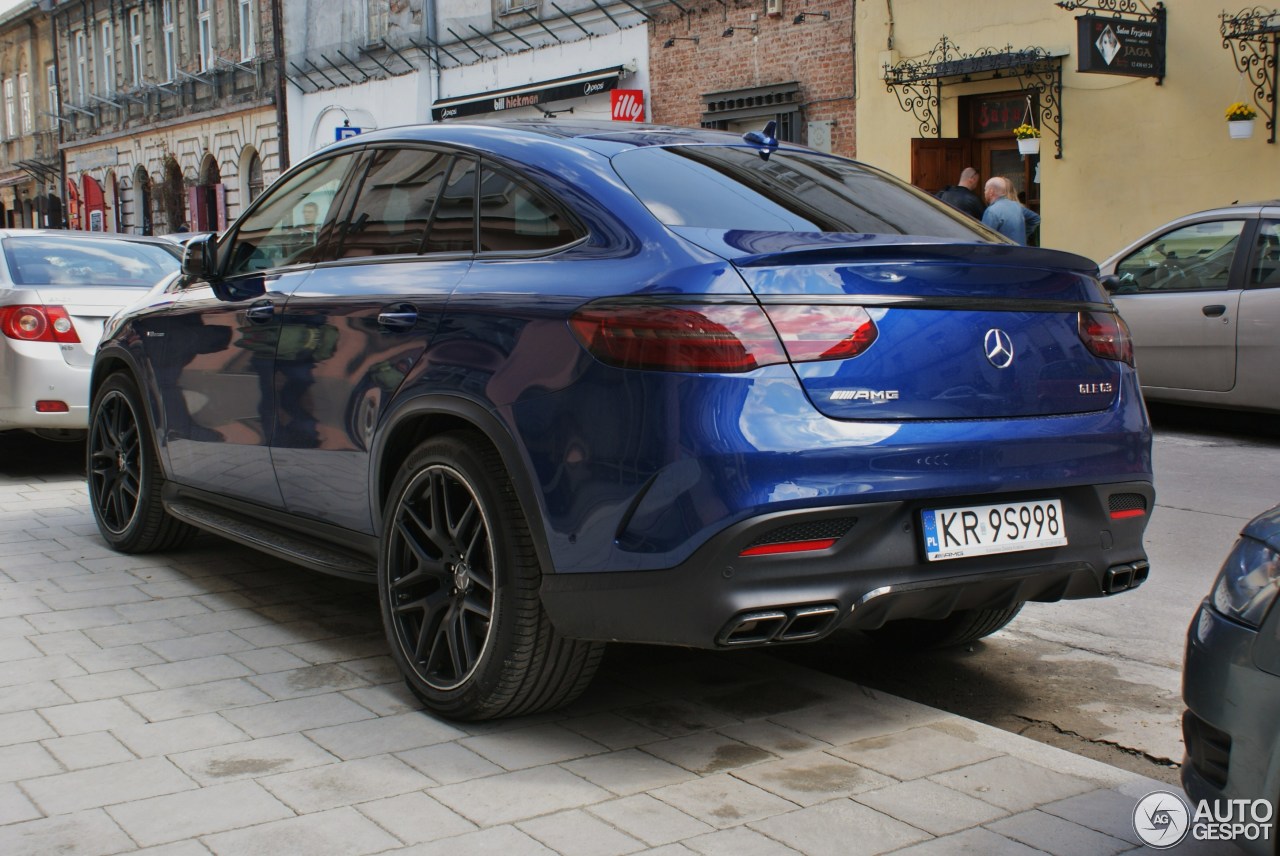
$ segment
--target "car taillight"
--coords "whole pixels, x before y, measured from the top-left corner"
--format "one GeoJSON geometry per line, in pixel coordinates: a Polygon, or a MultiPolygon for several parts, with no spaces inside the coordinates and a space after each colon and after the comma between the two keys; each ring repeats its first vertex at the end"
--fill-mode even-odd
{"type": "Polygon", "coordinates": [[[776,329],[792,362],[806,362],[852,358],[864,352],[878,339],[878,329],[866,310],[860,306],[836,305],[770,305],[765,309],[776,329]]]}
{"type": "Polygon", "coordinates": [[[0,312],[0,329],[7,338],[28,341],[74,343],[80,342],[68,313],[62,306],[28,306],[4,307],[0,312]]]}
{"type": "Polygon", "coordinates": [[[607,364],[623,368],[692,372],[747,372],[763,366],[786,362],[786,354],[769,320],[757,304],[631,304],[617,303],[588,305],[575,312],[569,324],[576,336],[596,358],[607,364]]]}
{"type": "Polygon", "coordinates": [[[1090,352],[1101,358],[1121,361],[1133,366],[1133,350],[1129,329],[1121,317],[1113,312],[1080,311],[1078,325],[1079,336],[1090,352]]]}

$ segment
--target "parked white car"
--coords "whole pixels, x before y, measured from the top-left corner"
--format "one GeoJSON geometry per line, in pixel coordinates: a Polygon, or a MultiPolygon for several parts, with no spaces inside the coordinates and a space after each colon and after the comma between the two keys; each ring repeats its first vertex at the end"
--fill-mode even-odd
{"type": "Polygon", "coordinates": [[[53,439],[79,439],[87,427],[90,370],[105,320],[179,268],[181,247],[171,242],[131,236],[71,231],[0,229],[0,378],[0,430],[26,429],[53,439]]]}

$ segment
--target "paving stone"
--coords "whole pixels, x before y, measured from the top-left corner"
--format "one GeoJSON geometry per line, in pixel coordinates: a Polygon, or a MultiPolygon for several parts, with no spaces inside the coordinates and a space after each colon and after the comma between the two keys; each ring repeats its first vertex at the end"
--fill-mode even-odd
{"type": "Polygon", "coordinates": [[[632,748],[666,739],[664,735],[612,712],[603,712],[566,719],[559,724],[611,750],[632,748]]]}
{"type": "Polygon", "coordinates": [[[405,713],[423,711],[424,704],[410,692],[403,682],[367,687],[344,691],[343,695],[381,717],[393,716],[405,713]]]}
{"type": "Polygon", "coordinates": [[[0,746],[19,744],[58,736],[56,731],[46,721],[32,710],[22,710],[15,712],[0,714],[0,746]]]}
{"type": "Polygon", "coordinates": [[[0,782],[7,783],[64,772],[64,768],[57,759],[38,743],[23,743],[0,748],[0,782]]]}
{"type": "Polygon", "coordinates": [[[695,774],[681,767],[666,762],[638,749],[627,749],[576,760],[560,765],[577,775],[616,794],[624,796],[694,779],[695,774]]]}
{"type": "Polygon", "coordinates": [[[400,684],[403,680],[402,675],[392,658],[387,654],[342,662],[343,668],[362,677],[369,685],[400,684]]]}
{"type": "MultiPolygon", "coordinates": [[[[236,713],[235,708],[244,708],[270,701],[269,697],[242,679],[231,679],[204,684],[126,696],[125,700],[152,722],[226,710],[229,716],[236,713]]],[[[277,733],[293,729],[286,728],[277,733]]]]}
{"type": "Polygon", "coordinates": [[[113,699],[118,696],[157,689],[156,685],[131,669],[123,669],[58,679],[54,682],[78,702],[113,699]]]}
{"type": "Polygon", "coordinates": [[[461,739],[460,744],[508,770],[516,770],[575,759],[604,752],[606,748],[556,724],[544,724],[499,733],[461,739]]]}
{"type": "Polygon", "coordinates": [[[258,782],[299,813],[308,813],[420,790],[433,784],[430,779],[392,756],[378,756],[260,778],[258,782]]]}
{"type": "Polygon", "coordinates": [[[117,605],[116,609],[128,622],[137,622],[162,619],[170,619],[211,614],[209,609],[189,597],[176,597],[143,602],[117,605]]]}
{"type": "Polygon", "coordinates": [[[84,670],[67,655],[56,655],[31,658],[24,660],[0,663],[0,687],[12,686],[50,680],[84,674],[84,670]]]}
{"type": "Polygon", "coordinates": [[[293,812],[256,783],[247,781],[203,787],[197,790],[129,802],[109,808],[108,813],[133,839],[143,846],[162,844],[295,816],[293,812]]]}
{"type": "Polygon", "coordinates": [[[298,733],[278,736],[223,745],[211,745],[207,748],[171,754],[169,760],[198,782],[208,784],[260,777],[334,764],[338,759],[298,733]]]}
{"type": "Polygon", "coordinates": [[[277,647],[239,652],[229,655],[234,659],[258,674],[263,674],[305,667],[309,663],[279,647],[277,647]]]}
{"type": "Polygon", "coordinates": [[[749,824],[752,828],[809,856],[869,856],[894,850],[930,838],[925,832],[849,799],[840,799],[784,814],[780,814],[749,824]]]}
{"type": "Polygon", "coordinates": [[[0,617],[23,616],[33,616],[37,614],[50,612],[48,607],[36,597],[11,597],[0,601],[0,617]]]}
{"type": "Polygon", "coordinates": [[[250,682],[274,698],[280,700],[291,699],[367,686],[368,682],[336,664],[323,664],[286,671],[251,677],[250,682]]]}
{"type": "Polygon", "coordinates": [[[502,768],[456,743],[443,743],[435,745],[399,752],[395,756],[440,784],[453,784],[505,772],[502,768]]]}
{"type": "Polygon", "coordinates": [[[336,756],[345,760],[410,750],[457,739],[465,733],[443,721],[423,713],[415,711],[410,713],[355,722],[306,731],[307,737],[336,756]]]}
{"type": "Polygon", "coordinates": [[[253,670],[227,655],[216,655],[175,662],[166,662],[138,668],[137,673],[144,677],[156,687],[163,689],[168,689],[253,675],[253,670]]]}
{"type": "Polygon", "coordinates": [[[250,740],[246,734],[215,712],[149,723],[142,723],[115,729],[113,735],[139,757],[162,756],[250,740]]]}
{"type": "Polygon", "coordinates": [[[193,635],[198,635],[222,631],[232,631],[272,623],[271,619],[252,609],[244,608],[236,608],[216,610],[209,607],[206,599],[192,598],[194,602],[206,611],[202,614],[175,618],[174,623],[193,635]]]}
{"type": "Polygon", "coordinates": [[[647,849],[644,843],[612,827],[595,816],[579,808],[518,823],[517,828],[533,837],[561,856],[620,856],[647,849]]]}
{"type": "Polygon", "coordinates": [[[44,634],[37,634],[33,633],[27,637],[29,642],[36,646],[43,655],[66,654],[77,654],[101,650],[98,645],[94,642],[82,631],[75,630],[44,634]]]}
{"type": "Polygon", "coordinates": [[[45,652],[30,643],[26,638],[18,637],[0,637],[0,662],[4,662],[16,660],[32,659],[42,656],[45,652]]]}
{"type": "Polygon", "coordinates": [[[639,794],[591,806],[588,811],[628,834],[652,846],[659,846],[715,831],[713,827],[647,794],[639,794]]]}
{"type": "MultiPolygon", "coordinates": [[[[295,853],[313,856],[358,856],[399,848],[401,843],[349,806],[207,836],[202,840],[216,856],[240,856],[250,854],[268,854],[295,853]]],[[[455,851],[455,856],[466,851],[455,851]]],[[[517,851],[509,851],[505,856],[517,851]]]]}
{"type": "MultiPolygon", "coordinates": [[[[9,687],[0,687],[0,723],[4,715],[22,713],[34,715],[34,708],[70,703],[75,701],[51,680],[17,685],[9,687]]],[[[5,732],[0,729],[0,746],[5,742],[5,732]]]]}
{"type": "Polygon", "coordinates": [[[722,773],[691,781],[653,790],[651,795],[716,828],[725,828],[747,823],[794,809],[794,804],[727,774],[722,773]]]}
{"type": "Polygon", "coordinates": [[[684,846],[705,856],[796,856],[797,851],[746,827],[736,827],[718,831],[683,841],[684,846]]]}
{"type": "Polygon", "coordinates": [[[39,856],[46,854],[73,854],[77,856],[105,856],[135,850],[136,846],[103,810],[97,809],[73,814],[32,820],[0,827],[0,853],[39,856]]]}
{"type": "MultiPolygon", "coordinates": [[[[894,852],[893,856],[1043,856],[1044,851],[1032,848],[983,828],[976,828],[917,844],[894,852]]],[[[1149,851],[1143,856],[1149,856],[1149,851]]]]}
{"type": "Polygon", "coordinates": [[[171,619],[158,619],[156,620],[100,627],[86,630],[86,635],[102,648],[109,648],[162,641],[184,637],[188,634],[171,619]]]}
{"type": "Polygon", "coordinates": [[[323,637],[316,641],[294,642],[281,642],[277,643],[285,646],[288,651],[315,665],[333,662],[342,662],[353,659],[361,659],[371,656],[384,655],[387,651],[387,645],[384,633],[379,629],[354,635],[348,634],[323,637]]]}
{"type": "Polygon", "coordinates": [[[1057,856],[1109,856],[1131,849],[1130,843],[1040,811],[1028,811],[985,825],[992,831],[1057,856]]]}
{"type": "Polygon", "coordinates": [[[808,806],[839,797],[850,796],[894,784],[897,780],[823,752],[810,752],[791,756],[781,760],[760,764],[733,771],[735,777],[801,806],[808,806]]]}
{"type": "Polygon", "coordinates": [[[515,827],[507,825],[482,830],[439,841],[422,844],[398,851],[399,856],[474,856],[511,856],[515,854],[522,856],[554,856],[554,852],[515,827]]]}
{"type": "MultiPolygon", "coordinates": [[[[27,637],[36,635],[35,629],[22,618],[14,617],[0,618],[0,638],[27,637]]],[[[4,602],[8,597],[0,593],[0,603],[4,602]]]]}
{"type": "Polygon", "coordinates": [[[123,620],[120,614],[108,606],[90,607],[52,612],[43,612],[26,616],[26,620],[40,633],[49,633],[73,630],[86,630],[120,625],[123,620]]]}
{"type": "Polygon", "coordinates": [[[193,636],[186,636],[145,643],[147,647],[166,660],[172,662],[192,660],[251,649],[256,646],[232,632],[226,631],[219,631],[193,636]]]}
{"type": "Polygon", "coordinates": [[[1011,757],[1002,756],[987,761],[932,776],[931,780],[998,806],[1012,812],[1021,812],[1045,803],[1067,798],[1094,789],[1089,782],[1011,757]]]}
{"type": "Polygon", "coordinates": [[[667,737],[683,736],[738,723],[736,719],[714,709],[687,701],[673,700],[639,705],[616,711],[622,716],[638,724],[667,737]]]}
{"type": "Polygon", "coordinates": [[[834,748],[830,753],[902,780],[916,779],[990,759],[1000,754],[985,746],[961,739],[931,727],[921,727],[889,735],[861,740],[834,748]]]}
{"type": "Polygon", "coordinates": [[[543,766],[434,788],[429,791],[430,795],[463,816],[482,827],[500,825],[562,810],[584,806],[612,798],[612,794],[557,766],[543,766]]]}
{"type": "Polygon", "coordinates": [[[773,759],[773,755],[762,749],[733,740],[716,732],[699,733],[650,744],[646,744],[643,751],[700,775],[707,775],[773,759]]]}
{"type": "Polygon", "coordinates": [[[137,756],[108,732],[94,732],[74,736],[62,737],[45,740],[41,745],[68,770],[76,770],[133,760],[137,756]]]}
{"type": "Polygon", "coordinates": [[[71,659],[87,673],[97,673],[136,668],[162,662],[162,658],[140,645],[134,644],[81,652],[71,652],[71,659]]]}
{"type": "Polygon", "coordinates": [[[197,784],[165,759],[142,759],[24,781],[22,786],[36,804],[48,814],[61,814],[173,793],[195,788],[197,784]]]}
{"type": "Polygon", "coordinates": [[[925,779],[918,779],[854,796],[855,800],[885,814],[939,836],[961,831],[1006,816],[1007,812],[998,807],[925,779]]]}
{"type": "Polygon", "coordinates": [[[826,749],[831,745],[814,738],[768,721],[757,720],[735,725],[727,726],[717,730],[720,734],[743,743],[754,746],[772,754],[781,757],[806,752],[817,749],[826,749]]]}
{"type": "MultiPolygon", "coordinates": [[[[93,607],[108,607],[117,605],[151,601],[150,595],[133,586],[115,586],[117,587],[45,594],[39,597],[50,609],[63,613],[70,610],[78,610],[93,607]]],[[[117,621],[122,619],[122,614],[112,609],[117,621]]],[[[92,626],[102,625],[84,625],[80,628],[92,626]]]]}
{"type": "Polygon", "coordinates": [[[164,845],[160,845],[133,851],[128,856],[211,856],[208,848],[197,840],[186,840],[164,845]]]}
{"type": "Polygon", "coordinates": [[[117,587],[127,587],[136,585],[140,580],[129,571],[109,571],[100,573],[88,573],[78,576],[57,579],[57,588],[65,592],[80,592],[117,587]]]}
{"type": "MultiPolygon", "coordinates": [[[[229,711],[223,714],[227,719],[254,737],[262,737],[329,726],[372,718],[376,715],[337,692],[324,695],[258,705],[229,711]]],[[[269,697],[255,688],[251,688],[261,701],[270,701],[269,697]]]]}
{"type": "Polygon", "coordinates": [[[441,839],[474,831],[477,827],[423,792],[415,792],[363,803],[357,807],[360,812],[405,843],[414,844],[441,839]]]}
{"type": "Polygon", "coordinates": [[[876,703],[862,698],[858,704],[843,702],[815,706],[770,717],[771,721],[814,738],[835,745],[896,733],[946,717],[942,712],[907,703],[898,704],[898,700],[881,698],[876,703]]]}
{"type": "Polygon", "coordinates": [[[0,852],[14,853],[14,850],[6,850],[3,843],[5,839],[4,826],[41,818],[42,814],[18,787],[12,783],[0,783],[0,852]]]}
{"type": "Polygon", "coordinates": [[[1143,845],[1133,828],[1133,813],[1137,800],[1110,789],[1088,791],[1078,796],[1039,806],[1040,810],[1113,837],[1124,840],[1135,846],[1143,845]]]}

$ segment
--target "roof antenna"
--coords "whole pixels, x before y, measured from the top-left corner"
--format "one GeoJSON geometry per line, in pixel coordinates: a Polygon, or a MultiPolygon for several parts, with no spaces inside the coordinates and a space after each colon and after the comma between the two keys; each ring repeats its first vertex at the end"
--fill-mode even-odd
{"type": "Polygon", "coordinates": [[[760,147],[759,153],[762,160],[767,161],[772,153],[779,147],[778,141],[774,135],[776,130],[777,122],[771,119],[766,125],[762,131],[748,131],[742,135],[743,141],[750,145],[760,147]]]}

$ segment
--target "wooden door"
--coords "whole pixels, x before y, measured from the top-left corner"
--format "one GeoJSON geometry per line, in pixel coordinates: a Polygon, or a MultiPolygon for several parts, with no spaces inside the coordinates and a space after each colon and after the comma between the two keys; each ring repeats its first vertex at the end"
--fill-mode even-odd
{"type": "Polygon", "coordinates": [[[973,160],[974,154],[971,140],[956,138],[916,138],[911,140],[911,183],[928,192],[934,193],[950,185],[956,184],[963,169],[970,166],[976,166],[973,160]]]}

